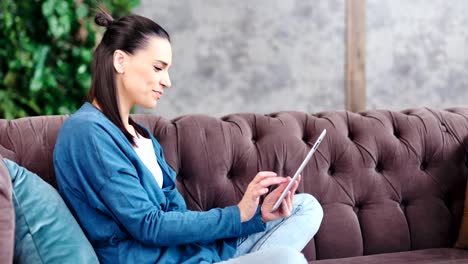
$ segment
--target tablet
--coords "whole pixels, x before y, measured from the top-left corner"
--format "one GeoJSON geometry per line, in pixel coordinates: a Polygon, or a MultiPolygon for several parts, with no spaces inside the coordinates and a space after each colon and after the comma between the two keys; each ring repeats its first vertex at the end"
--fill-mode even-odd
{"type": "Polygon", "coordinates": [[[297,178],[301,173],[319,145],[325,136],[326,132],[326,129],[324,129],[303,161],[296,172],[286,188],[284,190],[279,198],[273,207],[271,211],[272,212],[276,211],[279,207],[287,194],[289,190],[290,190],[297,178]]]}

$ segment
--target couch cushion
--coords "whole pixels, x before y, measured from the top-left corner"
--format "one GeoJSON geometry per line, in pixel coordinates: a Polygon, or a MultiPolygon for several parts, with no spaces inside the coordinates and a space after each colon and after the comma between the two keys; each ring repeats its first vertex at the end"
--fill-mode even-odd
{"type": "Polygon", "coordinates": [[[0,162],[0,259],[6,263],[11,263],[13,260],[13,256],[15,220],[12,198],[12,191],[11,180],[7,169],[4,164],[0,162]]]}
{"type": "Polygon", "coordinates": [[[98,263],[98,260],[93,249],[76,221],[55,189],[48,184],[35,174],[9,160],[5,159],[5,164],[9,171],[13,188],[13,200],[16,216],[15,241],[14,257],[15,263],[98,263]]]}
{"type": "Polygon", "coordinates": [[[429,249],[392,253],[346,258],[322,260],[313,262],[319,264],[370,264],[378,263],[381,264],[399,264],[404,263],[409,264],[436,263],[440,264],[445,263],[455,264],[468,263],[468,250],[448,248],[432,248],[434,249],[429,249]]]}

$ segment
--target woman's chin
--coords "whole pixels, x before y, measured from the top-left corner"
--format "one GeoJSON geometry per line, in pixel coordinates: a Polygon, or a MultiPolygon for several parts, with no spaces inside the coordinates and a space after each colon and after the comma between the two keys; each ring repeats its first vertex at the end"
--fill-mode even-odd
{"type": "Polygon", "coordinates": [[[146,102],[138,105],[141,107],[147,109],[151,109],[155,108],[157,104],[157,100],[155,100],[151,102],[146,102]]]}

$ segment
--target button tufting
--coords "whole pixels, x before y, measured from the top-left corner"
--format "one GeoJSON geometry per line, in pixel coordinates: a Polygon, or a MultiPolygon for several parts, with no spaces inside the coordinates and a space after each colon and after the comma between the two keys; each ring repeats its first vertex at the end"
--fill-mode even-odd
{"type": "Polygon", "coordinates": [[[335,168],[332,166],[331,166],[328,171],[328,174],[332,176],[333,175],[335,174],[335,168]]]}
{"type": "Polygon", "coordinates": [[[348,137],[352,142],[354,139],[354,135],[351,133],[350,134],[349,132],[348,137]]]}
{"type": "Polygon", "coordinates": [[[232,174],[232,167],[231,170],[228,171],[226,175],[227,180],[228,179],[232,179],[233,175],[232,174]]]}
{"type": "Polygon", "coordinates": [[[428,165],[427,161],[423,161],[420,165],[420,170],[426,170],[428,166],[428,165]]]}
{"type": "Polygon", "coordinates": [[[400,203],[400,207],[402,211],[406,211],[406,209],[408,205],[407,201],[401,201],[400,203]]]}
{"type": "Polygon", "coordinates": [[[394,131],[394,133],[393,133],[395,137],[399,139],[400,137],[400,132],[398,131],[394,131]]]}
{"type": "Polygon", "coordinates": [[[451,207],[450,206],[452,203],[451,196],[450,198],[447,194],[447,197],[446,195],[444,200],[443,198],[444,203],[447,207],[451,207]]]}
{"type": "Polygon", "coordinates": [[[448,131],[447,127],[445,123],[441,123],[441,127],[443,132],[447,132],[448,131]]]}
{"type": "Polygon", "coordinates": [[[381,163],[378,163],[375,168],[376,171],[380,173],[381,172],[383,171],[383,167],[381,163]]]}

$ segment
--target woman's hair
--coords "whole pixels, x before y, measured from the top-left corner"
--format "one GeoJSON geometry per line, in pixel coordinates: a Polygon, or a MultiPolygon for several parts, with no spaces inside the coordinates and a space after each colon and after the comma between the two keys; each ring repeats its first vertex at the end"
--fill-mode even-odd
{"type": "MultiPolygon", "coordinates": [[[[92,83],[91,88],[88,93],[87,100],[90,102],[96,101],[100,107],[103,114],[121,130],[129,141],[133,144],[135,143],[132,135],[126,129],[120,116],[117,88],[113,63],[113,55],[115,50],[121,50],[129,54],[134,54],[137,50],[145,47],[150,37],[154,36],[168,40],[170,42],[169,34],[160,26],[150,19],[136,15],[129,15],[114,20],[110,14],[101,6],[95,17],[96,24],[107,28],[101,41],[94,52],[92,68],[92,83]]],[[[133,126],[137,132],[145,137],[149,138],[149,135],[129,117],[129,124],[133,126]]]]}

